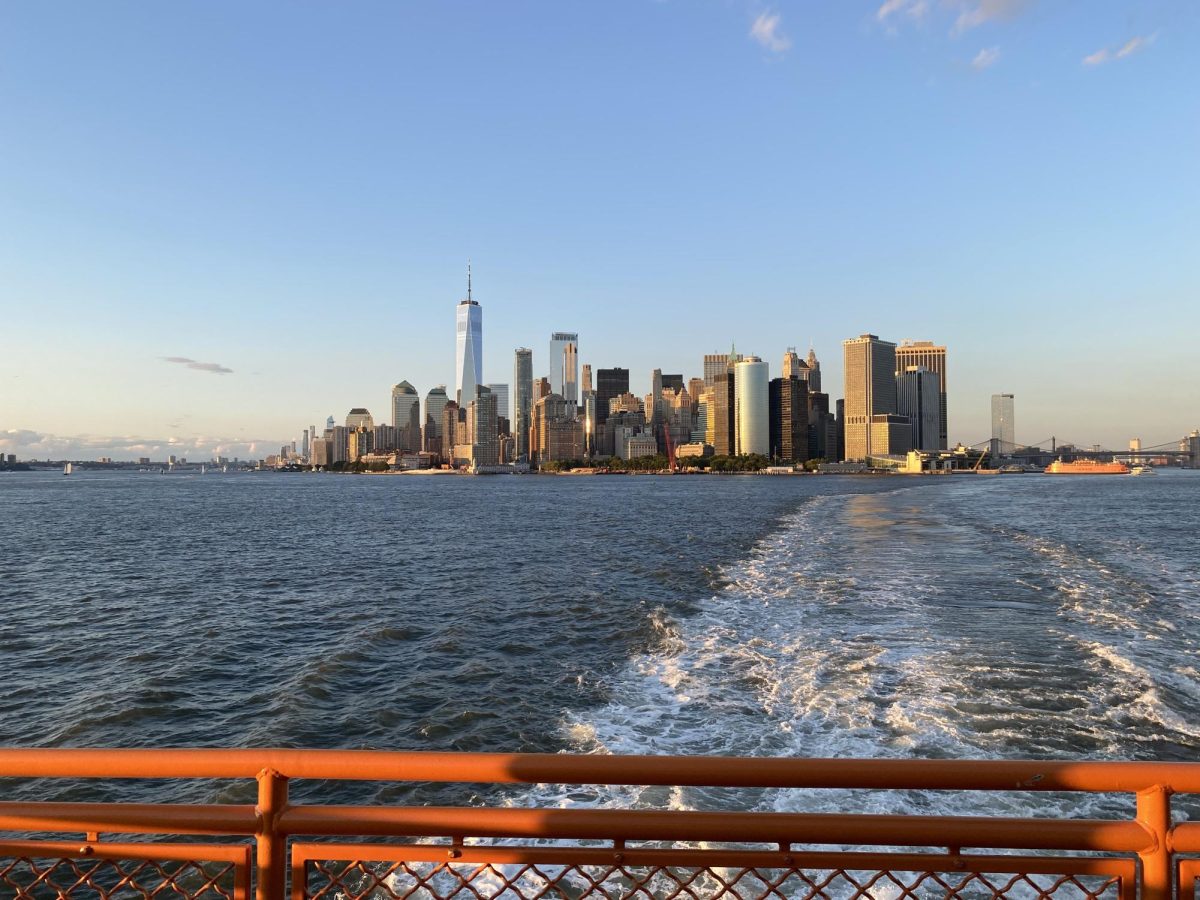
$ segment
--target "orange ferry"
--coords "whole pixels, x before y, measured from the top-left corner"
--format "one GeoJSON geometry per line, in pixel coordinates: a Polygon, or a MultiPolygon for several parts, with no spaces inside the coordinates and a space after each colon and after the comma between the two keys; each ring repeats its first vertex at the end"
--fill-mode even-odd
{"type": "Polygon", "coordinates": [[[1131,471],[1125,464],[1117,462],[1103,462],[1091,459],[1081,459],[1076,461],[1066,462],[1062,460],[1056,460],[1046,467],[1045,472],[1049,474],[1127,474],[1131,471]]]}

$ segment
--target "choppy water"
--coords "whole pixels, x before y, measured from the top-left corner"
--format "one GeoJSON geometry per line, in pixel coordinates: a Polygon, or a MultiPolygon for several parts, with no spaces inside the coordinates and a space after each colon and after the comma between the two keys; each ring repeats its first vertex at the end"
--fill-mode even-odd
{"type": "MultiPolygon", "coordinates": [[[[1195,758],[1200,745],[1200,680],[1196,621],[1200,606],[1200,473],[1163,471],[1151,478],[966,477],[927,479],[697,477],[557,478],[350,477],[293,475],[6,474],[0,477],[0,665],[0,743],[12,746],[263,746],[846,756],[1195,758]]],[[[766,792],[755,801],[764,808],[836,808],[838,796],[766,792]]],[[[621,799],[689,806],[721,803],[720,794],[629,792],[621,799]]],[[[396,787],[342,786],[340,799],[401,797],[396,787]]],[[[878,795],[879,808],[937,808],[937,799],[878,795]]],[[[615,796],[539,791],[543,802],[613,802],[615,796]]],[[[107,786],[76,784],[58,796],[99,799],[107,786]]]]}

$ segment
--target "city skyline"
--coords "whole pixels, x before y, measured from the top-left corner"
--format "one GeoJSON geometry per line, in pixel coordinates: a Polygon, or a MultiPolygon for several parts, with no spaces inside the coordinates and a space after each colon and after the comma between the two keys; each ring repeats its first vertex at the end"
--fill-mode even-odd
{"type": "Polygon", "coordinates": [[[816,346],[828,387],[842,384],[840,342],[863,332],[950,346],[949,444],[987,439],[993,393],[1020,397],[1018,441],[1170,442],[1200,424],[1189,334],[1200,327],[1196,158],[1198,97],[1171,88],[1200,79],[1196,10],[1182,3],[875,3],[816,6],[704,2],[589,9],[534,2],[523,16],[471,1],[456,10],[376,4],[279,16],[274,8],[115,5],[9,6],[0,40],[7,71],[0,98],[12,136],[0,171],[2,294],[10,342],[0,360],[0,450],[31,456],[254,455],[299,437],[306,424],[363,404],[383,419],[391,386],[408,380],[422,397],[438,383],[456,387],[445,322],[473,257],[476,296],[488,310],[480,384],[511,382],[514,347],[533,347],[533,377],[550,376],[546,339],[559,329],[580,335],[579,365],[629,369],[633,393],[645,394],[652,370],[700,376],[701,355],[733,345],[768,360],[774,377],[784,348],[816,346]]]}

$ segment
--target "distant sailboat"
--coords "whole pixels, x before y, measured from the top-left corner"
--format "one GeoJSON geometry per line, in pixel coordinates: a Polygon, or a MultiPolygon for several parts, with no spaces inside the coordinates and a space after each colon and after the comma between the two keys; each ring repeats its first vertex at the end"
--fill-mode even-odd
{"type": "Polygon", "coordinates": [[[68,462],[64,465],[63,472],[64,475],[69,475],[73,474],[73,463],[68,462]]]}

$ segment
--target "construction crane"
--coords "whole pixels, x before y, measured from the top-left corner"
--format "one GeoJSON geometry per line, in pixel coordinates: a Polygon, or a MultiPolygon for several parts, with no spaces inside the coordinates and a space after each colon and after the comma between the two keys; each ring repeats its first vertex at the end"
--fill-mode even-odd
{"type": "Polygon", "coordinates": [[[662,427],[667,456],[668,470],[674,474],[678,469],[674,446],[671,437],[669,425],[665,424],[662,427]]]}

